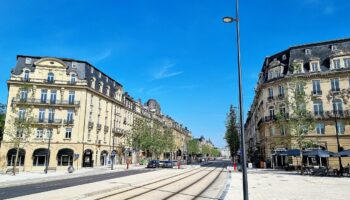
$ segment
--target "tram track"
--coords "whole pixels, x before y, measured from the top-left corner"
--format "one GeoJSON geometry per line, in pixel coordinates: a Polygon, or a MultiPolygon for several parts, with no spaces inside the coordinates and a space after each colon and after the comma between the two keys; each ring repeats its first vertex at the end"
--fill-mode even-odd
{"type": "MultiPolygon", "coordinates": [[[[129,192],[139,189],[145,188],[147,186],[151,186],[151,185],[177,177],[196,171],[198,172],[196,172],[172,181],[172,183],[174,183],[188,177],[192,176],[201,172],[207,169],[213,163],[209,163],[203,169],[199,168],[195,168],[195,169],[184,172],[185,173],[178,174],[168,177],[154,181],[138,186],[131,188],[118,192],[106,195],[102,197],[96,198],[94,199],[99,200],[110,198],[114,196],[129,192]]],[[[159,188],[163,187],[170,184],[168,184],[158,187],[159,188]]],[[[138,196],[142,195],[141,193],[140,195],[136,195],[138,196]]],[[[126,199],[130,199],[130,196],[129,198],[126,199]]],[[[133,196],[132,198],[134,198],[133,196]]]]}

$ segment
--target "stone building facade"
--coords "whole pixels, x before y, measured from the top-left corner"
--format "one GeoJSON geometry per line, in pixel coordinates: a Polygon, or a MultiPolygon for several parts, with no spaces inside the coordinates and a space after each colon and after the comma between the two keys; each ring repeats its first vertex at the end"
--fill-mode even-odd
{"type": "MultiPolygon", "coordinates": [[[[6,121],[6,126],[10,127],[11,119],[15,119],[28,114],[28,108],[31,112],[30,114],[34,119],[33,133],[30,137],[27,145],[19,150],[19,162],[20,170],[28,171],[43,170],[48,158],[48,143],[50,142],[49,166],[58,169],[66,169],[68,165],[72,165],[76,168],[111,165],[111,153],[115,154],[114,164],[120,164],[125,163],[125,158],[130,157],[135,161],[135,152],[127,146],[126,137],[130,132],[135,118],[145,118],[151,123],[157,121],[165,126],[171,127],[176,138],[180,138],[176,147],[182,151],[186,143],[191,137],[191,133],[188,129],[169,117],[161,114],[159,102],[152,100],[143,105],[141,100],[136,101],[124,90],[122,85],[86,61],[48,57],[25,56],[19,55],[15,66],[8,81],[8,95],[6,121]]],[[[15,152],[10,136],[5,134],[2,143],[0,151],[0,168],[5,171],[13,165],[15,152]]],[[[181,158],[185,155],[181,154],[181,158]]]]}
{"type": "MultiPolygon", "coordinates": [[[[350,105],[349,101],[350,93],[350,39],[337,40],[294,46],[286,50],[267,57],[264,61],[255,90],[255,97],[248,113],[245,125],[246,143],[248,161],[260,166],[262,161],[266,162],[268,166],[282,166],[286,163],[288,158],[284,156],[274,156],[275,151],[294,147],[277,145],[274,139],[286,137],[289,133],[279,127],[276,122],[276,113],[285,113],[286,115],[293,112],[285,103],[285,98],[290,98],[286,89],[288,84],[293,77],[298,77],[306,82],[305,92],[311,99],[306,106],[306,109],[311,112],[315,120],[315,129],[306,135],[306,139],[316,142],[319,148],[326,149],[330,151],[337,152],[336,132],[336,127],[338,128],[340,144],[343,149],[350,149],[350,105]],[[293,66],[302,66],[297,69],[292,69],[293,66]],[[338,121],[336,126],[335,119],[338,121]]],[[[338,158],[329,158],[329,164],[334,167],[338,167],[338,158]]],[[[343,166],[350,162],[348,158],[343,158],[343,166]]],[[[294,165],[298,161],[293,158],[294,165]]],[[[315,160],[310,160],[310,162],[320,162],[315,160]]],[[[324,158],[321,162],[327,162],[324,158]]]]}

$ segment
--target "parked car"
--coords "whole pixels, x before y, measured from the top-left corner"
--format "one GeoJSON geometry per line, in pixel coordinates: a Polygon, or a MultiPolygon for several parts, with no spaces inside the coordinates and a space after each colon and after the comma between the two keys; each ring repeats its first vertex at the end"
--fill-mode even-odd
{"type": "Polygon", "coordinates": [[[173,168],[173,162],[169,160],[170,161],[164,161],[162,167],[163,168],[173,168]]]}
{"type": "Polygon", "coordinates": [[[159,168],[160,167],[160,163],[159,160],[152,160],[148,163],[147,168],[159,168]]]}

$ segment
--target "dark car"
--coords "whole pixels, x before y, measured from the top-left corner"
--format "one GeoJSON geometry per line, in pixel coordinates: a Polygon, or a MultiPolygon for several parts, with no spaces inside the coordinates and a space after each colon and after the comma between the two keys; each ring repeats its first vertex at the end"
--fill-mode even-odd
{"type": "Polygon", "coordinates": [[[164,161],[162,167],[163,168],[173,168],[173,162],[171,161],[164,161]]]}
{"type": "Polygon", "coordinates": [[[159,168],[160,167],[160,163],[159,160],[152,160],[148,163],[147,168],[159,168]]]}

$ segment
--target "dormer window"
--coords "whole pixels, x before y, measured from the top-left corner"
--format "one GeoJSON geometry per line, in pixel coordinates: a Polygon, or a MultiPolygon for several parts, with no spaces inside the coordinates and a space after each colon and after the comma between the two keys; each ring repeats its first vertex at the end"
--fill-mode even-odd
{"type": "Polygon", "coordinates": [[[331,50],[333,51],[337,50],[337,46],[335,45],[331,45],[331,50]]]}
{"type": "Polygon", "coordinates": [[[73,72],[70,76],[70,84],[75,84],[76,82],[76,74],[74,73],[73,72]]]}
{"type": "Polygon", "coordinates": [[[23,81],[24,80],[26,82],[30,81],[29,80],[29,74],[30,74],[29,70],[25,70],[24,73],[23,81]]]}
{"type": "Polygon", "coordinates": [[[344,64],[345,68],[350,68],[350,58],[344,58],[344,64]]]}
{"type": "Polygon", "coordinates": [[[95,79],[93,77],[91,80],[91,88],[95,89],[95,79]]]}
{"type": "Polygon", "coordinates": [[[106,81],[108,84],[109,79],[106,75],[106,81]]]}
{"type": "Polygon", "coordinates": [[[94,68],[92,67],[91,66],[90,72],[93,73],[94,72],[94,68]]]}
{"type": "Polygon", "coordinates": [[[48,73],[47,82],[49,83],[53,83],[54,81],[54,74],[51,72],[48,73]]]}
{"type": "Polygon", "coordinates": [[[72,68],[77,68],[78,64],[77,62],[72,62],[72,68]]]}
{"type": "Polygon", "coordinates": [[[333,62],[333,69],[339,69],[340,67],[340,59],[334,59],[333,62]]]}
{"type": "Polygon", "coordinates": [[[101,76],[101,72],[99,72],[99,78],[101,78],[102,74],[101,76]]]}
{"type": "Polygon", "coordinates": [[[305,49],[305,55],[311,55],[311,49],[305,49]]]}
{"type": "Polygon", "coordinates": [[[32,59],[27,57],[26,59],[25,57],[25,64],[31,64],[32,60],[32,59]]]}
{"type": "Polygon", "coordinates": [[[310,64],[310,71],[313,72],[319,71],[319,67],[318,62],[313,62],[311,63],[310,64]]]}
{"type": "Polygon", "coordinates": [[[109,96],[110,94],[110,87],[108,85],[106,88],[106,95],[109,96]]]}
{"type": "Polygon", "coordinates": [[[101,81],[99,84],[99,90],[102,94],[103,90],[103,83],[101,81]]]}
{"type": "Polygon", "coordinates": [[[288,57],[284,54],[282,57],[282,61],[285,61],[287,58],[288,57]]]}

